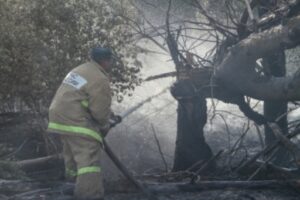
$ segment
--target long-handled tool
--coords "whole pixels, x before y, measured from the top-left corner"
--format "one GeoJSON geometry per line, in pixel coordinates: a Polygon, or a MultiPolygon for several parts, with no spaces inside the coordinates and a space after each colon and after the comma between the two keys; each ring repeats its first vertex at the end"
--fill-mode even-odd
{"type": "MultiPolygon", "coordinates": [[[[120,161],[110,147],[105,140],[104,138],[103,140],[104,150],[116,166],[123,174],[126,178],[130,181],[140,190],[151,200],[156,200],[159,198],[154,194],[138,181],[137,181],[129,171],[120,161]]],[[[142,106],[147,102],[151,101],[152,99],[153,98],[162,94],[168,90],[166,89],[154,96],[148,98],[131,108],[127,110],[120,115],[121,118],[125,118],[126,117],[142,106]]],[[[110,120],[111,127],[113,127],[122,121],[118,121],[110,120]]]]}
{"type": "Polygon", "coordinates": [[[150,191],[138,181],[133,177],[133,176],[119,160],[113,152],[109,146],[106,142],[107,141],[103,140],[104,149],[107,154],[116,166],[130,182],[131,182],[142,192],[151,200],[155,200],[158,198],[150,191]]]}
{"type": "MultiPolygon", "coordinates": [[[[143,185],[133,177],[133,176],[130,172],[120,161],[112,150],[107,142],[103,138],[103,148],[106,153],[115,165],[126,178],[143,193],[147,196],[149,200],[157,200],[158,198],[143,185]]],[[[118,123],[111,121],[109,122],[113,124],[111,125],[114,126],[118,123]]]]}

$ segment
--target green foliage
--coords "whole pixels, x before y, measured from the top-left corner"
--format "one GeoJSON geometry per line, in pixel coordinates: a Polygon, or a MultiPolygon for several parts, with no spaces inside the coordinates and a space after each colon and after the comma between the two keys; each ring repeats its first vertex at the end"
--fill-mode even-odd
{"type": "Polygon", "coordinates": [[[124,15],[136,16],[132,8],[123,2],[118,1],[98,0],[70,0],[66,1],[56,0],[2,0],[0,3],[0,74],[1,85],[0,90],[0,100],[7,101],[17,97],[31,107],[36,107],[41,104],[44,106],[48,106],[57,88],[68,71],[87,60],[90,49],[95,46],[102,46],[112,48],[119,59],[116,61],[112,79],[113,81],[113,91],[120,101],[125,91],[132,90],[140,81],[138,75],[141,65],[136,55],[141,52],[133,42],[133,36],[124,18],[118,17],[119,11],[124,15]]]}

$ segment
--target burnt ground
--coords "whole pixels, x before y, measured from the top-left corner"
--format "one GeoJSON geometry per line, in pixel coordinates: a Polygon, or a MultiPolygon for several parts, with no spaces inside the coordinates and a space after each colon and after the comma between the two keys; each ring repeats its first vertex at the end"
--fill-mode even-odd
{"type": "MultiPolygon", "coordinates": [[[[215,191],[206,191],[195,193],[184,193],[176,194],[165,196],[160,196],[159,200],[216,200],[284,200],[299,200],[300,196],[298,193],[294,193],[289,191],[275,191],[261,190],[263,191],[258,190],[254,191],[244,190],[233,190],[227,189],[229,190],[215,191]]],[[[125,199],[140,200],[147,199],[140,195],[110,195],[106,198],[109,200],[121,200],[125,199]]]]}
{"type": "MultiPolygon", "coordinates": [[[[212,190],[196,192],[191,193],[187,192],[183,192],[170,194],[157,194],[158,200],[300,200],[300,194],[295,191],[286,189],[270,190],[259,190],[261,189],[253,190],[242,190],[232,189],[228,188],[223,190],[212,190]]],[[[0,199],[21,200],[72,200],[72,196],[60,193],[45,189],[40,189],[40,191],[36,190],[27,192],[20,195],[16,195],[8,197],[4,196],[0,197],[0,199]]],[[[149,200],[146,196],[140,193],[135,193],[110,193],[106,194],[105,200],[149,200]]]]}
{"type": "MultiPolygon", "coordinates": [[[[70,189],[65,190],[60,171],[55,170],[45,171],[37,171],[26,174],[21,173],[16,169],[9,169],[2,167],[0,162],[0,200],[10,199],[23,200],[45,200],[58,199],[64,200],[73,199],[70,195],[70,189]],[[20,180],[21,184],[25,179],[25,185],[13,184],[6,188],[5,184],[1,184],[2,179],[9,180],[20,180]],[[50,180],[55,180],[55,184],[48,182],[50,180]]],[[[28,124],[24,119],[17,121],[17,125],[13,122],[0,128],[0,146],[1,150],[0,158],[1,162],[29,159],[45,155],[44,145],[40,135],[36,130],[34,123],[28,124]]],[[[296,200],[300,199],[300,192],[292,188],[262,189],[243,189],[225,188],[221,190],[204,190],[196,192],[180,192],[164,194],[158,194],[159,200],[167,200],[171,199],[178,200],[296,200]]],[[[210,174],[203,178],[206,180],[246,180],[249,176],[243,177],[235,174],[231,174],[229,168],[240,163],[247,153],[248,157],[259,150],[260,143],[253,135],[249,134],[243,141],[243,146],[247,145],[248,149],[246,153],[242,147],[234,153],[234,158],[225,154],[218,160],[218,164],[223,170],[215,172],[215,174],[210,174]]],[[[132,188],[129,183],[124,183],[124,178],[114,170],[108,172],[110,178],[111,174],[115,177],[113,182],[106,184],[106,200],[146,200],[147,198],[132,188]]],[[[215,153],[227,146],[226,139],[228,136],[216,130],[208,140],[215,153]]],[[[161,164],[161,160],[149,160],[148,157],[152,155],[152,151],[147,153],[145,157],[138,157],[139,161],[144,167],[153,164],[148,168],[161,164]]],[[[237,131],[231,135],[231,143],[235,144],[234,138],[238,139],[242,134],[237,131]]],[[[134,160],[127,160],[121,157],[122,161],[128,166],[132,163],[138,163],[134,160]]],[[[150,170],[152,174],[162,174],[162,170],[150,170]]],[[[140,181],[149,181],[148,176],[142,177],[140,181]]],[[[266,177],[270,178],[270,174],[258,178],[264,179],[266,177]]],[[[131,145],[131,152],[138,152],[131,145]]],[[[176,182],[185,181],[184,178],[175,180],[176,182]]],[[[170,180],[160,180],[156,182],[170,182],[170,180]]],[[[143,143],[143,150],[148,147],[143,143]]],[[[115,139],[120,142],[120,137],[115,139]]],[[[110,163],[107,168],[112,168],[110,163]]],[[[136,170],[140,172],[146,172],[140,170],[136,170]]],[[[135,173],[136,176],[141,173],[135,173]]]]}
{"type": "MultiPolygon", "coordinates": [[[[206,190],[195,192],[172,192],[156,193],[158,200],[296,200],[300,199],[300,193],[291,187],[292,188],[264,189],[240,189],[228,188],[220,190],[206,190]]],[[[10,183],[4,180],[0,180],[0,199],[3,200],[72,200],[71,192],[74,186],[73,184],[54,181],[55,182],[39,182],[31,180],[23,181],[13,181],[10,183]],[[13,193],[13,191],[20,191],[17,193],[13,193]],[[6,188],[3,186],[6,185],[6,188]]],[[[105,184],[106,190],[106,195],[105,200],[150,200],[146,196],[140,193],[124,180],[123,181],[105,184]]]]}

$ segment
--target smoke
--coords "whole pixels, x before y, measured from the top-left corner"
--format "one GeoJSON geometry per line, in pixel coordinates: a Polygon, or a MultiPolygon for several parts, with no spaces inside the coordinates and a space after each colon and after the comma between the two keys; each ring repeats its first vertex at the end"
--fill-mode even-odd
{"type": "MultiPolygon", "coordinates": [[[[131,171],[137,174],[154,173],[162,172],[165,168],[161,155],[164,156],[170,170],[172,166],[176,134],[176,121],[177,117],[176,113],[177,103],[173,98],[169,92],[167,92],[155,98],[124,119],[122,123],[112,130],[107,137],[108,142],[121,160],[131,171]],[[163,155],[159,152],[159,148],[158,144],[162,148],[163,155]],[[156,142],[154,133],[156,134],[160,144],[156,142]],[[156,132],[153,131],[152,126],[154,127],[156,132]]],[[[136,89],[131,97],[126,97],[122,103],[113,105],[113,109],[115,113],[121,113],[134,106],[138,103],[160,92],[164,89],[168,87],[174,82],[174,78],[167,78],[159,80],[144,83],[136,89]]],[[[165,72],[173,71],[174,69],[168,57],[160,54],[148,54],[141,57],[144,67],[142,70],[142,77],[144,79],[151,75],[159,74],[165,72]]],[[[117,176],[115,166],[114,168],[108,158],[104,160],[104,166],[111,179],[111,174],[115,174],[115,179],[117,176]],[[112,168],[114,172],[110,172],[112,168]]],[[[156,50],[154,45],[148,43],[146,47],[156,50]]]]}

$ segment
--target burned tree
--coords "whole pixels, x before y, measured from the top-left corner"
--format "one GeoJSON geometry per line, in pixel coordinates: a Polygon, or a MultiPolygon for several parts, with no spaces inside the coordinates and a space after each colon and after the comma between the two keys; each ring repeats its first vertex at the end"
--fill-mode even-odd
{"type": "MultiPolygon", "coordinates": [[[[282,101],[264,101],[264,114],[265,118],[269,121],[277,121],[277,122],[281,129],[284,134],[288,134],[288,129],[287,110],[288,106],[286,101],[282,101]]],[[[284,50],[280,50],[272,55],[263,58],[263,62],[262,62],[264,69],[266,75],[269,76],[282,77],[286,76],[286,58],[284,50]]],[[[279,152],[274,156],[274,163],[283,165],[287,164],[290,158],[288,152],[282,147],[279,152]]],[[[265,126],[265,145],[269,145],[275,140],[275,136],[273,132],[269,126],[265,126]]],[[[259,5],[259,16],[262,16],[272,9],[275,5],[271,5],[277,2],[267,1],[263,3],[267,4],[263,8],[263,5],[259,5]]]]}
{"type": "Polygon", "coordinates": [[[263,6],[258,4],[258,1],[225,1],[219,4],[214,1],[205,2],[194,0],[185,3],[197,10],[196,19],[181,19],[177,16],[173,16],[173,21],[168,23],[172,6],[170,0],[167,12],[167,21],[166,26],[162,27],[155,26],[147,21],[152,32],[137,26],[133,26],[143,37],[149,39],[171,55],[175,65],[176,72],[156,77],[158,78],[172,75],[178,78],[171,91],[173,95],[178,101],[178,126],[174,170],[184,170],[200,160],[206,160],[212,156],[210,149],[205,142],[203,135],[203,128],[206,122],[206,98],[218,99],[224,102],[236,104],[245,115],[257,124],[266,126],[266,145],[274,140],[273,134],[267,123],[274,121],[279,124],[283,133],[287,133],[286,114],[286,102],[300,99],[298,88],[299,81],[299,71],[291,77],[285,77],[285,63],[284,50],[299,46],[299,13],[300,1],[276,1],[264,2],[263,6]],[[260,100],[265,101],[265,116],[253,110],[245,100],[245,96],[260,100]],[[213,47],[203,55],[197,53],[197,46],[212,43],[213,47]],[[209,6],[214,6],[214,11],[219,9],[221,14],[213,13],[209,6]],[[262,12],[261,8],[266,6],[270,8],[262,12]],[[160,42],[161,38],[166,43],[160,42]],[[188,45],[188,41],[193,44],[188,45]],[[263,62],[258,61],[263,58],[263,62]],[[164,47],[165,43],[168,49],[164,47]]]}
{"type": "Polygon", "coordinates": [[[208,160],[212,155],[212,151],[205,141],[203,129],[207,119],[207,113],[206,100],[204,96],[196,93],[194,84],[189,79],[188,73],[192,66],[192,60],[187,61],[190,58],[184,58],[178,50],[178,47],[173,35],[170,31],[169,16],[171,5],[171,1],[170,1],[168,10],[166,23],[167,29],[167,44],[172,58],[176,67],[177,76],[177,82],[171,90],[173,96],[178,102],[177,134],[175,156],[173,170],[176,171],[184,170],[191,167],[197,162],[204,160],[208,160]]]}

